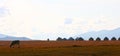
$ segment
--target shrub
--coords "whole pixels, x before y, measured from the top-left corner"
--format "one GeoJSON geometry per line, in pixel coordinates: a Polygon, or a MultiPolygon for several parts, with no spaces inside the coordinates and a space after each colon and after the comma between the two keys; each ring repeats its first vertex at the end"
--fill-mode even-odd
{"type": "Polygon", "coordinates": [[[68,39],[64,38],[63,38],[64,41],[68,39]]]}
{"type": "Polygon", "coordinates": [[[58,36],[57,41],[61,41],[62,39],[63,38],[59,37],[58,36]]]}
{"type": "Polygon", "coordinates": [[[73,41],[74,40],[71,36],[68,40],[73,41]]]}
{"type": "Polygon", "coordinates": [[[112,41],[116,41],[116,38],[114,37],[111,38],[112,41]]]}
{"type": "Polygon", "coordinates": [[[97,36],[96,41],[100,41],[102,40],[98,37],[97,36]]]}
{"type": "Polygon", "coordinates": [[[94,41],[94,38],[90,37],[89,40],[90,41],[94,41]]]}
{"type": "Polygon", "coordinates": [[[109,39],[110,38],[106,37],[105,36],[104,41],[108,41],[109,39]]]}
{"type": "Polygon", "coordinates": [[[120,37],[118,39],[120,42],[120,37]]]}
{"type": "Polygon", "coordinates": [[[84,41],[85,40],[81,37],[77,37],[76,40],[80,41],[84,41]]]}

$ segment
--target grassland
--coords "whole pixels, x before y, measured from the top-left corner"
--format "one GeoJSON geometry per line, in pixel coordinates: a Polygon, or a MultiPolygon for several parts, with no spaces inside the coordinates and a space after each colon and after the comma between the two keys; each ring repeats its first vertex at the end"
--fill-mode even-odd
{"type": "Polygon", "coordinates": [[[14,47],[16,48],[9,48],[10,41],[0,41],[0,56],[120,56],[120,41],[49,41],[51,42],[45,41],[21,41],[21,45],[20,43],[21,47],[20,48],[14,47]]]}

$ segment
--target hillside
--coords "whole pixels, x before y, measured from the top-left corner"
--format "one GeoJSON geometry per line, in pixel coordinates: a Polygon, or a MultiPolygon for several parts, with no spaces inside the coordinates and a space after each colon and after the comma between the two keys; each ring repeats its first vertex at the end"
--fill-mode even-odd
{"type": "Polygon", "coordinates": [[[107,30],[95,31],[89,32],[82,34],[80,34],[74,37],[82,37],[86,39],[90,38],[91,37],[95,38],[100,37],[102,39],[105,37],[111,38],[114,37],[119,38],[120,36],[120,28],[116,28],[118,29],[111,30],[107,30]]]}
{"type": "Polygon", "coordinates": [[[10,36],[2,34],[0,34],[0,40],[32,40],[26,37],[20,37],[10,36]]]}

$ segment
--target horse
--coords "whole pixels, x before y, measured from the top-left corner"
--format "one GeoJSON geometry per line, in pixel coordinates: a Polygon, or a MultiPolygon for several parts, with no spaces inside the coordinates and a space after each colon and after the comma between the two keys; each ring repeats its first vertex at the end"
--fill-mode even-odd
{"type": "Polygon", "coordinates": [[[14,45],[17,45],[18,48],[20,48],[20,41],[18,40],[15,40],[11,41],[10,45],[10,49],[11,47],[14,48],[14,45]]]}

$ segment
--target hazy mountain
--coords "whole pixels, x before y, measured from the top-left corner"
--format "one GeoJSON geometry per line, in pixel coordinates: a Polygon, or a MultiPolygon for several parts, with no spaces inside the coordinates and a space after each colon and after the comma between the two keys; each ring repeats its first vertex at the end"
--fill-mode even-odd
{"type": "Polygon", "coordinates": [[[26,37],[20,37],[10,36],[2,34],[0,34],[0,40],[32,40],[26,37]]]}
{"type": "Polygon", "coordinates": [[[6,36],[8,35],[1,34],[0,33],[0,38],[8,37],[6,36]]]}
{"type": "Polygon", "coordinates": [[[120,37],[120,28],[119,28],[112,30],[108,30],[96,31],[89,32],[75,36],[76,37],[82,37],[86,39],[90,38],[91,37],[95,38],[100,37],[102,40],[104,37],[108,37],[110,40],[112,37],[116,37],[116,38],[120,37]]]}

